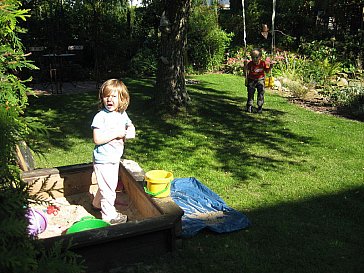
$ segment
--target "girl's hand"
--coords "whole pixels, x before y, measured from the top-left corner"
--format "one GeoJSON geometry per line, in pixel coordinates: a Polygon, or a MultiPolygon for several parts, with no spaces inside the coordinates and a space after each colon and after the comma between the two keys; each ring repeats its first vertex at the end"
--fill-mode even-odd
{"type": "Polygon", "coordinates": [[[125,137],[126,139],[130,139],[135,138],[136,133],[135,132],[135,128],[133,124],[129,125],[126,129],[126,133],[125,137]]]}
{"type": "Polygon", "coordinates": [[[116,135],[116,139],[121,139],[125,138],[126,134],[126,129],[124,128],[119,128],[115,130],[116,135]]]}

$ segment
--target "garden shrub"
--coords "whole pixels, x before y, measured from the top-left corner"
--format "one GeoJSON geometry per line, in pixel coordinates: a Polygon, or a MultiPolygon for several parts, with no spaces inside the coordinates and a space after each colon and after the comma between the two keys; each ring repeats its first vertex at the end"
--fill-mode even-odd
{"type": "Polygon", "coordinates": [[[26,233],[27,223],[25,217],[25,208],[27,201],[27,195],[25,184],[20,178],[20,171],[17,165],[15,153],[16,144],[26,135],[27,127],[24,119],[21,115],[27,103],[26,88],[23,83],[13,74],[18,72],[23,68],[29,66],[24,57],[21,43],[17,35],[21,30],[17,25],[18,19],[25,19],[27,11],[23,10],[19,10],[19,1],[7,0],[0,3],[0,105],[0,205],[0,232],[1,236],[0,245],[0,272],[35,272],[36,260],[36,252],[31,242],[26,233]]]}
{"type": "Polygon", "coordinates": [[[339,87],[333,87],[331,92],[328,95],[333,104],[338,106],[342,110],[349,112],[354,116],[360,116],[364,119],[364,86],[356,85],[358,86],[348,86],[343,88],[339,87]]]}
{"type": "MultiPolygon", "coordinates": [[[[329,89],[332,84],[332,79],[335,79],[337,74],[342,70],[342,64],[339,62],[329,60],[335,60],[335,57],[329,57],[324,55],[329,52],[327,47],[314,53],[310,51],[312,56],[312,57],[297,54],[289,52],[282,52],[282,59],[274,66],[273,71],[275,75],[295,81],[298,81],[305,85],[309,85],[323,89],[329,89]]],[[[297,93],[302,95],[306,92],[301,92],[302,90],[297,93]]]]}
{"type": "Polygon", "coordinates": [[[189,18],[187,40],[188,38],[187,50],[188,60],[188,64],[193,66],[194,69],[199,70],[205,70],[210,71],[219,69],[225,57],[225,53],[230,43],[233,34],[228,34],[219,27],[218,22],[218,16],[215,7],[211,7],[202,5],[199,5],[192,8],[191,14],[189,18]]]}
{"type": "Polygon", "coordinates": [[[297,80],[285,79],[281,85],[288,89],[291,94],[295,97],[303,99],[307,94],[309,90],[301,81],[297,80]]]}
{"type": "Polygon", "coordinates": [[[244,62],[243,57],[242,59],[240,55],[233,56],[235,57],[230,57],[230,52],[227,59],[227,60],[223,68],[223,71],[226,73],[243,76],[244,74],[244,62]]]}
{"type": "MultiPolygon", "coordinates": [[[[223,71],[226,73],[230,73],[235,75],[239,75],[243,76],[244,74],[244,61],[250,59],[250,53],[251,51],[254,47],[250,45],[245,48],[237,47],[239,48],[228,50],[230,51],[226,53],[227,58],[225,63],[223,67],[223,71]]],[[[263,60],[266,56],[266,52],[264,50],[262,53],[263,60]]]]}
{"type": "Polygon", "coordinates": [[[330,81],[335,75],[343,70],[343,64],[339,60],[337,51],[334,46],[333,41],[314,41],[307,43],[302,43],[300,47],[300,52],[306,56],[307,56],[307,63],[306,68],[303,75],[305,79],[308,79],[321,87],[326,88],[330,85],[330,81]]]}
{"type": "Polygon", "coordinates": [[[282,52],[280,56],[279,61],[274,65],[273,70],[273,74],[280,77],[285,78],[292,80],[297,80],[304,81],[305,70],[307,69],[307,59],[296,54],[288,52],[282,52]]]}
{"type": "Polygon", "coordinates": [[[314,41],[310,42],[304,42],[300,44],[299,51],[300,53],[306,56],[310,59],[314,61],[325,61],[323,60],[328,59],[332,62],[337,60],[337,50],[332,46],[333,47],[326,45],[330,42],[328,41],[314,41]]]}
{"type": "Polygon", "coordinates": [[[306,84],[312,85],[312,79],[307,72],[308,68],[309,61],[303,56],[294,53],[288,52],[281,52],[274,58],[278,61],[273,67],[272,73],[275,77],[280,79],[283,87],[289,90],[292,94],[294,96],[298,98],[304,98],[307,94],[309,90],[305,85],[306,84]]]}
{"type": "Polygon", "coordinates": [[[156,74],[157,69],[157,65],[156,54],[154,50],[146,47],[143,47],[138,51],[136,55],[132,58],[130,66],[130,73],[137,76],[152,76],[156,74]]]}
{"type": "Polygon", "coordinates": [[[331,80],[336,77],[337,74],[341,71],[342,71],[341,67],[341,63],[338,62],[330,63],[327,57],[325,59],[321,61],[317,60],[311,61],[313,60],[308,60],[307,65],[306,63],[306,68],[303,75],[305,79],[309,79],[308,81],[306,80],[305,82],[313,82],[318,86],[324,87],[325,88],[331,84],[331,80]]]}
{"type": "Polygon", "coordinates": [[[77,257],[74,253],[66,250],[62,254],[59,250],[57,255],[53,255],[52,259],[57,261],[61,267],[57,267],[54,263],[49,263],[47,257],[42,255],[42,247],[27,234],[27,221],[25,215],[29,197],[27,185],[21,178],[21,173],[17,163],[16,152],[16,144],[29,136],[32,127],[37,126],[32,119],[28,119],[23,115],[28,101],[27,93],[32,91],[24,85],[30,79],[23,81],[17,77],[23,69],[34,69],[35,67],[29,63],[23,51],[23,46],[18,34],[26,31],[18,26],[18,20],[25,20],[28,16],[28,10],[20,9],[22,3],[17,0],[2,0],[0,4],[0,118],[0,224],[0,272],[25,272],[83,272],[83,266],[76,261],[77,257]],[[42,265],[38,262],[40,257],[46,263],[42,265]]]}

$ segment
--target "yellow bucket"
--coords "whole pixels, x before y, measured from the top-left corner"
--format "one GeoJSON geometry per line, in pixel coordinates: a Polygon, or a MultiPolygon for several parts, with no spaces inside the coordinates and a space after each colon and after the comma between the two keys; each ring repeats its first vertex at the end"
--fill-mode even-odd
{"type": "Polygon", "coordinates": [[[266,77],[265,80],[265,87],[270,87],[270,88],[274,87],[274,81],[275,81],[274,77],[266,77]]]}
{"type": "Polygon", "coordinates": [[[153,171],[148,171],[145,175],[145,180],[147,183],[147,187],[144,187],[145,192],[151,195],[151,196],[160,198],[164,197],[168,197],[170,194],[170,190],[171,182],[173,179],[173,174],[170,172],[162,170],[151,170],[153,171]]]}

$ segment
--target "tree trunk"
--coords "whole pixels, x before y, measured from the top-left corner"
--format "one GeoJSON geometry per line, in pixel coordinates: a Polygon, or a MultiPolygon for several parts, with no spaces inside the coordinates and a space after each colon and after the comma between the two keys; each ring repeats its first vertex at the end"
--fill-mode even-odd
{"type": "Polygon", "coordinates": [[[164,10],[162,14],[159,29],[161,33],[160,48],[160,55],[158,61],[158,66],[156,84],[156,91],[155,96],[158,106],[161,107],[171,113],[175,113],[187,105],[189,98],[186,88],[185,81],[184,54],[186,43],[186,29],[190,8],[191,0],[175,0],[171,1],[167,0],[164,3],[164,10]]]}

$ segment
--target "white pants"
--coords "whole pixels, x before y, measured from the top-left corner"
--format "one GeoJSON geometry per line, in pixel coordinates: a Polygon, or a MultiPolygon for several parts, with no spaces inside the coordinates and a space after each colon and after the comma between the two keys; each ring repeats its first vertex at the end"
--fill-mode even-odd
{"type": "Polygon", "coordinates": [[[114,206],[116,198],[116,190],[118,183],[119,163],[114,163],[100,164],[94,163],[94,170],[96,178],[98,185],[98,190],[93,200],[93,206],[98,207],[96,208],[101,208],[102,219],[105,221],[109,221],[117,217],[117,212],[115,206],[114,206]]]}

